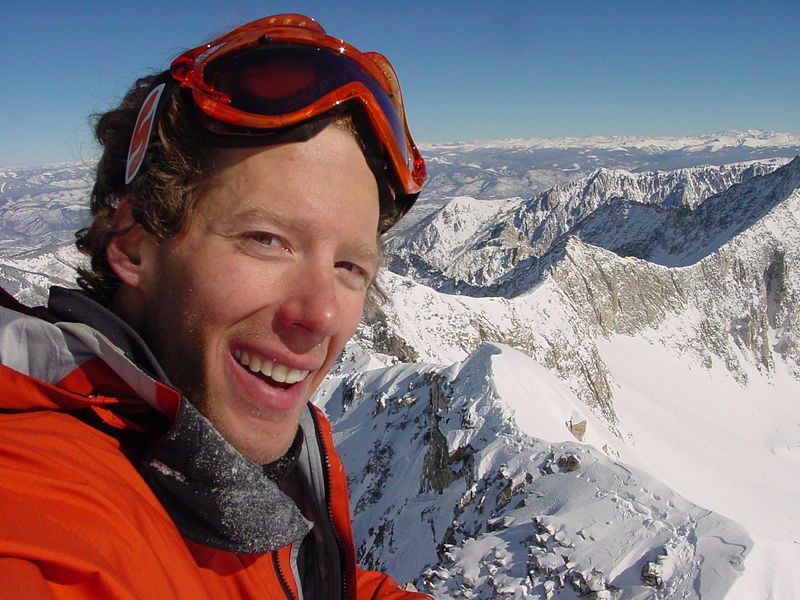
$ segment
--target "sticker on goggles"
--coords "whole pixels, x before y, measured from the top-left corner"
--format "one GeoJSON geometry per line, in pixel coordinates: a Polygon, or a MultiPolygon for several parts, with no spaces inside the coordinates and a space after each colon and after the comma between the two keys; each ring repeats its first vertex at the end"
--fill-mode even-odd
{"type": "Polygon", "coordinates": [[[155,123],[156,110],[159,105],[159,100],[167,84],[162,83],[154,88],[145,99],[140,110],[134,127],[127,158],[125,174],[125,184],[128,185],[136,176],[142,164],[150,138],[152,129],[155,123]]]}

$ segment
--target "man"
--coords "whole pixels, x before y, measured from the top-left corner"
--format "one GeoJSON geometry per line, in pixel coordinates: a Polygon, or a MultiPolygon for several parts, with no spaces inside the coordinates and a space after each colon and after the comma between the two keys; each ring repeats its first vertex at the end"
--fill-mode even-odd
{"type": "Polygon", "coordinates": [[[397,80],[387,60],[330,37],[311,18],[279,14],[251,23],[174,59],[170,71],[138,81],[118,108],[100,117],[95,130],[103,150],[92,195],[92,224],[78,234],[78,247],[91,257],[91,267],[80,273],[82,291],[53,288],[47,309],[27,309],[6,296],[0,309],[0,598],[418,598],[424,595],[400,590],[389,577],[356,568],[344,473],[323,415],[307,402],[356,328],[380,262],[377,238],[411,207],[425,178],[424,164],[408,134],[397,80]]]}

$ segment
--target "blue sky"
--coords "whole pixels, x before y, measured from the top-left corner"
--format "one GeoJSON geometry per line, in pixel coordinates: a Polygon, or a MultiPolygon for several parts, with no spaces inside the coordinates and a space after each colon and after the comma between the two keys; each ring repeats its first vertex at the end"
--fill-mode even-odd
{"type": "Polygon", "coordinates": [[[2,8],[0,122],[0,166],[38,164],[66,160],[93,160],[97,151],[90,133],[89,114],[111,108],[136,77],[164,68],[177,53],[246,21],[279,12],[302,12],[315,18],[331,33],[365,50],[380,50],[393,61],[403,85],[412,130],[418,142],[574,135],[682,135],[751,128],[800,133],[800,1],[768,0],[762,2],[655,0],[621,1],[412,0],[357,2],[220,0],[107,2],[31,0],[2,8]]]}

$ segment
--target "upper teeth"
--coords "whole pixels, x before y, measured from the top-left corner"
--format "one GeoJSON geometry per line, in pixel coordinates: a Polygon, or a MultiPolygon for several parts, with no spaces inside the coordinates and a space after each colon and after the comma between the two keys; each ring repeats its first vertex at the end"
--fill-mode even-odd
{"type": "Polygon", "coordinates": [[[277,382],[291,384],[296,383],[305,379],[310,372],[307,370],[301,370],[289,367],[280,363],[266,359],[257,355],[236,349],[233,354],[236,360],[251,371],[255,373],[259,372],[266,376],[271,378],[277,382]]]}

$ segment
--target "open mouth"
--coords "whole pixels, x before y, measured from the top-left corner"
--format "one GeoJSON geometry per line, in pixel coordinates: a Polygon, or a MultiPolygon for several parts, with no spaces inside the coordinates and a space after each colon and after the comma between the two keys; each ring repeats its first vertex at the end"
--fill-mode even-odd
{"type": "Polygon", "coordinates": [[[302,381],[308,376],[309,371],[296,369],[285,365],[274,360],[271,360],[246,351],[236,350],[232,353],[237,362],[247,369],[254,375],[268,384],[279,389],[288,389],[293,385],[302,381]]]}

